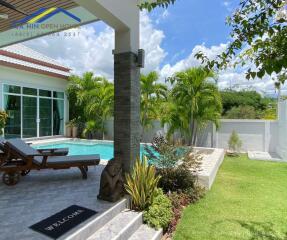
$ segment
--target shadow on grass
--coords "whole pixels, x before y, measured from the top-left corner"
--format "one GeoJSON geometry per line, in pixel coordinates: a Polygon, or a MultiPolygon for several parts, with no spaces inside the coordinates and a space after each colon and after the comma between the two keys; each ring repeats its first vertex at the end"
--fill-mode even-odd
{"type": "Polygon", "coordinates": [[[274,224],[269,222],[261,222],[249,221],[231,220],[228,220],[224,221],[217,222],[213,225],[217,225],[228,222],[240,225],[241,227],[242,228],[248,231],[250,235],[251,236],[245,239],[252,240],[287,240],[287,232],[284,233],[276,231],[274,227],[274,224]]]}

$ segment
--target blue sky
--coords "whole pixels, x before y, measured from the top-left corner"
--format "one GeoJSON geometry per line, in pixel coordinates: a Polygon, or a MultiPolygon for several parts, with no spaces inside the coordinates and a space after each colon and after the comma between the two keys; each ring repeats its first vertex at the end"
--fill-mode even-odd
{"type": "MultiPolygon", "coordinates": [[[[150,13],[142,12],[140,21],[141,33],[141,48],[144,48],[146,52],[146,67],[142,69],[142,73],[146,74],[152,71],[157,71],[160,77],[160,81],[163,81],[168,77],[179,71],[183,71],[188,68],[200,65],[200,62],[193,56],[199,51],[203,51],[209,58],[213,58],[225,50],[229,40],[230,29],[225,23],[227,16],[232,14],[233,10],[239,5],[239,0],[177,0],[175,4],[167,9],[157,9],[150,13]]],[[[104,76],[113,82],[113,58],[112,51],[114,48],[114,31],[102,22],[97,22],[82,27],[80,29],[73,29],[68,31],[80,31],[75,37],[68,38],[63,36],[57,37],[48,36],[26,42],[26,45],[47,55],[55,59],[71,68],[75,74],[81,74],[87,71],[91,71],[100,76],[104,76]]],[[[231,86],[248,89],[254,89],[260,91],[274,91],[274,83],[270,77],[266,77],[262,80],[258,79],[251,81],[246,80],[244,72],[230,68],[218,73],[218,86],[223,89],[231,86]]]]}
{"type": "Polygon", "coordinates": [[[231,14],[231,9],[235,6],[237,1],[230,2],[219,0],[207,0],[203,1],[193,0],[177,0],[176,4],[170,7],[166,10],[158,9],[151,13],[150,14],[151,18],[156,21],[165,11],[167,16],[162,18],[157,25],[157,27],[163,30],[166,36],[163,42],[162,47],[168,51],[168,58],[166,58],[162,64],[170,63],[173,64],[181,58],[186,58],[190,53],[190,49],[197,45],[204,44],[208,47],[222,43],[226,43],[228,41],[230,29],[225,23],[226,17],[231,14]]]}

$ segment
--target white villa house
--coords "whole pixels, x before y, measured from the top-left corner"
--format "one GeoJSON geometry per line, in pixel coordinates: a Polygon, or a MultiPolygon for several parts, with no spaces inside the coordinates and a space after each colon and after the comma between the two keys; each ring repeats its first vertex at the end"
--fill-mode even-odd
{"type": "Polygon", "coordinates": [[[0,49],[0,107],[7,112],[9,117],[4,131],[5,138],[31,138],[64,135],[65,127],[65,123],[68,119],[68,102],[65,92],[68,82],[68,78],[70,74],[70,69],[60,64],[54,60],[27,47],[21,44],[17,44],[6,47],[0,49]]]}

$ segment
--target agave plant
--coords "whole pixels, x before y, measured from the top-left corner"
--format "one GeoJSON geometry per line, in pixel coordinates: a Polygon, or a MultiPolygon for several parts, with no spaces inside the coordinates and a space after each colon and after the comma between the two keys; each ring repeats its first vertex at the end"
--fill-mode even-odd
{"type": "Polygon", "coordinates": [[[125,188],[127,192],[131,197],[132,209],[140,211],[146,210],[152,203],[155,196],[158,183],[160,179],[160,176],[156,176],[156,170],[154,166],[148,164],[148,161],[146,157],[143,157],[143,159],[138,158],[131,174],[126,174],[126,181],[125,188]]]}

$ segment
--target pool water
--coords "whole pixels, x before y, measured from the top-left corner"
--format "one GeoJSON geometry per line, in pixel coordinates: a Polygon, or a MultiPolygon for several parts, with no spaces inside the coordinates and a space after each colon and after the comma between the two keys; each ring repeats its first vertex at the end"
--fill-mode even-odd
{"type": "MultiPolygon", "coordinates": [[[[38,145],[34,146],[37,149],[42,148],[40,149],[59,148],[68,148],[69,150],[69,154],[67,154],[71,156],[76,155],[87,155],[100,154],[101,159],[105,160],[109,160],[113,158],[114,156],[114,146],[112,142],[111,143],[107,142],[79,142],[67,141],[65,142],[61,142],[49,144],[38,145]]],[[[140,153],[141,157],[145,152],[144,147],[145,149],[145,145],[142,144],[140,149],[140,153]]]]}

